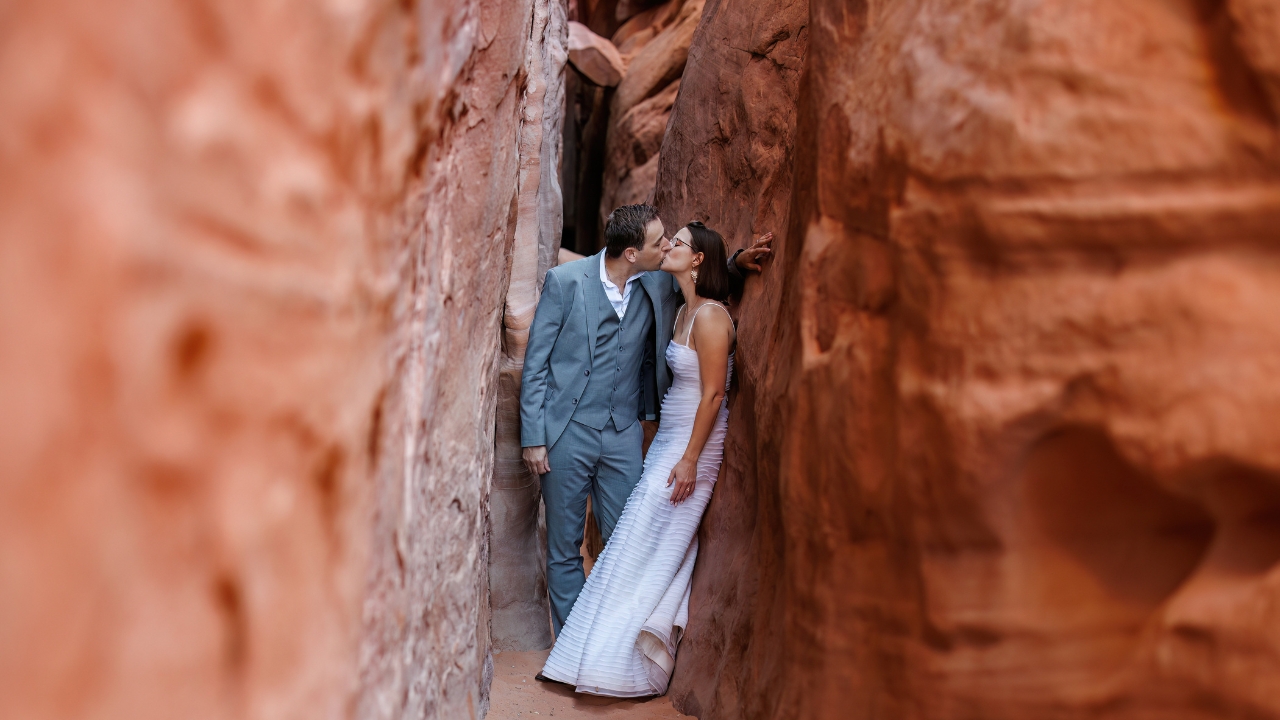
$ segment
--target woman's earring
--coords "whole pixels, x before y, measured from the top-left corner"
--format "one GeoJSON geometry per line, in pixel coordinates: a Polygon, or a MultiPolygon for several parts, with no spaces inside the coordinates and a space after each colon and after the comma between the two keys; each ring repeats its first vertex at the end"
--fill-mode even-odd
{"type": "Polygon", "coordinates": [[[691,280],[696,284],[698,277],[698,272],[696,268],[690,271],[691,280]]]}

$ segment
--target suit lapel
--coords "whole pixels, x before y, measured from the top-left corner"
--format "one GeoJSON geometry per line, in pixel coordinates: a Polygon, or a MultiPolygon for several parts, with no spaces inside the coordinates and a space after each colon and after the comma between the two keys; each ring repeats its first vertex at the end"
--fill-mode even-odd
{"type": "Polygon", "coordinates": [[[671,331],[666,323],[665,310],[666,306],[661,288],[664,274],[660,271],[650,271],[640,280],[643,287],[650,300],[654,317],[654,331],[655,349],[660,358],[665,351],[664,337],[671,331]]]}
{"type": "Polygon", "coordinates": [[[588,352],[593,354],[600,320],[600,300],[604,293],[604,289],[599,277],[600,260],[604,252],[603,250],[593,257],[582,283],[588,342],[588,352]]]}
{"type": "MultiPolygon", "coordinates": [[[[650,300],[653,310],[655,321],[655,329],[662,326],[664,322],[663,313],[664,305],[659,288],[660,282],[654,282],[661,279],[654,276],[662,271],[652,271],[645,274],[641,281],[643,287],[650,300]]],[[[661,330],[654,335],[660,336],[661,330]]]]}

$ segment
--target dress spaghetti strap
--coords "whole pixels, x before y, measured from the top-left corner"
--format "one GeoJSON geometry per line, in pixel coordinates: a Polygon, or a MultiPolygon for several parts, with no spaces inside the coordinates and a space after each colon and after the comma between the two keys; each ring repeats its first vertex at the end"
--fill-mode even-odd
{"type": "MultiPolygon", "coordinates": [[[[701,310],[709,305],[713,305],[718,307],[728,315],[728,310],[721,304],[714,301],[710,301],[700,306],[693,314],[690,321],[689,326],[686,332],[686,338],[683,344],[687,348],[693,328],[697,316],[701,310]]],[[[680,309],[682,310],[687,307],[687,304],[680,309]]],[[[678,313],[677,322],[678,326],[679,315],[678,313]]],[[[732,324],[732,316],[730,315],[730,320],[732,324]]],[[[673,334],[674,336],[674,327],[673,334]]]]}

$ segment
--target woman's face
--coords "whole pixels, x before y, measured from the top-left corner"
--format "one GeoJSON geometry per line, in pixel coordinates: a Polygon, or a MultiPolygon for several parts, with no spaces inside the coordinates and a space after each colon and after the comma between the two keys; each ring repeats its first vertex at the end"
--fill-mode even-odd
{"type": "Polygon", "coordinates": [[[674,275],[686,273],[693,268],[695,262],[700,262],[702,257],[701,253],[695,253],[691,247],[692,238],[689,230],[686,226],[676,233],[671,240],[672,247],[661,267],[662,270],[674,275]]]}

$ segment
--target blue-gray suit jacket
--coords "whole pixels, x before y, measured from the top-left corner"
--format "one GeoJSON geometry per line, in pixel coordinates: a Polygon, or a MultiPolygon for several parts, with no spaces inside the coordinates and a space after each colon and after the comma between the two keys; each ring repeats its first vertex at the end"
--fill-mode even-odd
{"type": "MultiPolygon", "coordinates": [[[[588,381],[584,371],[589,369],[600,320],[600,304],[588,301],[589,283],[600,283],[600,253],[550,269],[547,274],[529,337],[524,364],[521,392],[521,445],[525,447],[553,445],[567,426],[588,381]]],[[[661,271],[643,273],[637,281],[648,295],[654,314],[654,340],[644,348],[645,357],[642,365],[640,419],[658,420],[659,403],[672,382],[665,360],[665,350],[670,340],[676,312],[684,300],[673,277],[661,271]]]]}

